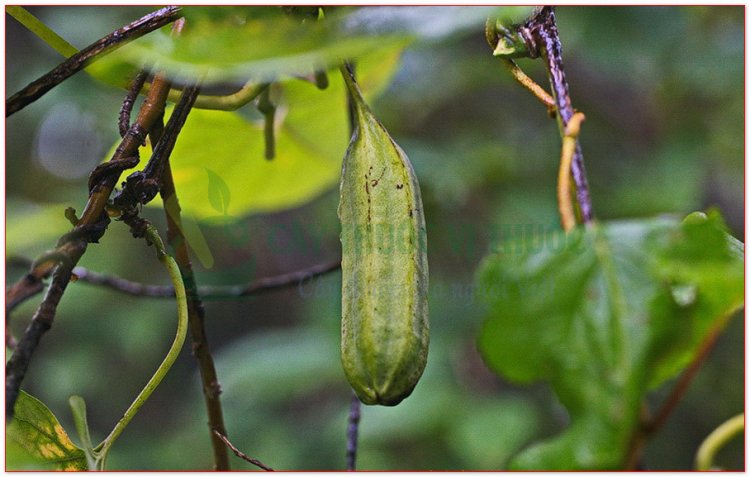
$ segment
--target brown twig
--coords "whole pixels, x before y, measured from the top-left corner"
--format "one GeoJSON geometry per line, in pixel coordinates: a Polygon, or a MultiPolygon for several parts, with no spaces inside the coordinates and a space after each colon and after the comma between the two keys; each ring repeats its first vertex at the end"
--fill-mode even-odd
{"type": "MultiPolygon", "coordinates": [[[[125,134],[115,154],[108,162],[97,167],[89,176],[89,196],[83,216],[75,225],[73,230],[61,237],[55,250],[47,252],[33,264],[30,271],[21,279],[6,290],[6,330],[10,320],[10,312],[21,303],[42,290],[43,286],[42,280],[50,274],[61,259],[67,261],[70,268],[74,267],[86,249],[85,245],[90,242],[97,242],[106,229],[109,219],[104,211],[104,206],[122,171],[137,164],[137,149],[143,141],[143,132],[150,127],[156,114],[163,114],[164,102],[169,85],[163,78],[157,78],[159,87],[154,89],[144,103],[136,122],[125,134]]],[[[31,353],[26,352],[24,356],[30,357],[31,353]]],[[[16,382],[12,378],[9,382],[16,382]]]]}
{"type": "MultiPolygon", "coordinates": [[[[36,261],[31,271],[6,290],[6,304],[9,300],[15,306],[32,295],[31,291],[39,288],[35,282],[46,278],[53,269],[60,270],[62,266],[69,273],[56,273],[45,298],[39,306],[29,327],[6,365],[6,420],[12,417],[14,403],[34,351],[42,335],[51,325],[57,305],[72,275],[71,271],[76,265],[87,248],[88,243],[96,243],[103,235],[110,220],[104,209],[114,186],[123,170],[136,165],[138,149],[154,122],[163,115],[164,105],[170,84],[162,75],[157,75],[152,89],[141,107],[136,121],[126,134],[110,161],[97,167],[89,177],[89,196],[83,214],[72,230],[61,237],[53,251],[44,254],[45,259],[36,261]]],[[[6,321],[10,318],[6,311],[6,321]]]]}
{"type": "Polygon", "coordinates": [[[553,118],[555,117],[557,105],[554,99],[546,90],[527,75],[523,71],[511,58],[502,58],[503,62],[516,81],[523,87],[533,94],[536,98],[546,106],[549,115],[553,118]]]}
{"type": "Polygon", "coordinates": [[[218,437],[226,434],[225,427],[220,399],[221,389],[205,331],[204,319],[205,315],[205,310],[197,288],[185,238],[182,232],[181,215],[170,166],[167,162],[162,175],[162,186],[160,192],[164,205],[168,228],[167,234],[169,242],[174,251],[176,260],[180,269],[187,294],[189,327],[191,332],[193,353],[198,363],[202,382],[202,389],[207,410],[209,431],[213,431],[211,435],[215,470],[229,470],[229,461],[226,449],[218,437]]]}
{"type": "Polygon", "coordinates": [[[179,6],[169,6],[151,13],[115,31],[91,44],[66,60],[48,73],[28,85],[23,89],[6,100],[6,117],[8,117],[41,97],[53,88],[103,55],[120,47],[131,41],[174,21],[178,18],[181,10],[179,6]]]}
{"type": "MultiPolygon", "coordinates": [[[[6,289],[6,317],[16,307],[32,296],[42,291],[44,287],[43,279],[46,278],[54,267],[55,263],[36,267],[26,274],[18,281],[6,289]]],[[[31,260],[28,264],[31,265],[31,260]]]]}
{"type": "MultiPolygon", "coordinates": [[[[535,15],[523,26],[530,36],[524,37],[532,57],[540,55],[544,61],[556,105],[556,109],[561,138],[564,137],[567,125],[575,113],[569,94],[569,90],[562,60],[562,47],[557,28],[554,11],[554,7],[546,6],[537,10],[535,15]]],[[[588,223],[593,220],[593,208],[590,197],[582,151],[578,142],[574,153],[571,169],[576,188],[577,201],[580,209],[583,222],[588,223]]]]}
{"type": "Polygon", "coordinates": [[[184,89],[180,99],[162,132],[154,148],[150,159],[142,171],[137,171],[129,175],[121,192],[116,195],[113,200],[115,209],[120,208],[128,204],[137,204],[144,205],[151,201],[159,191],[163,173],[177,140],[178,136],[188,117],[199,91],[198,86],[192,86],[184,89]]]}
{"type": "MultiPolygon", "coordinates": [[[[55,269],[51,282],[44,299],[34,314],[26,331],[14,350],[10,359],[6,364],[6,372],[5,393],[6,401],[6,420],[12,418],[14,406],[18,397],[21,383],[27,371],[33,354],[43,334],[51,328],[59,302],[70,280],[72,265],[68,262],[60,262],[55,269]]],[[[77,260],[86,251],[87,241],[76,241],[76,247],[70,251],[70,258],[77,260]]]]}
{"type": "MultiPolygon", "coordinates": [[[[522,24],[514,26],[515,33],[525,45],[525,49],[518,49],[515,44],[507,54],[514,57],[543,58],[551,88],[552,97],[542,88],[522,72],[511,59],[506,58],[505,62],[516,80],[545,104],[551,116],[557,118],[561,139],[564,140],[568,123],[575,113],[570,96],[562,59],[562,47],[557,28],[553,6],[543,6],[535,9],[531,17],[522,24]],[[550,104],[551,98],[554,104],[550,104]]],[[[571,165],[571,173],[575,184],[576,198],[582,222],[586,224],[590,223],[594,216],[580,143],[576,142],[571,165]]],[[[487,39],[493,50],[497,47],[499,38],[493,22],[488,20],[486,31],[487,39]]]]}
{"type": "MultiPolygon", "coordinates": [[[[128,131],[117,148],[109,163],[116,163],[137,155],[138,148],[144,143],[146,135],[157,121],[163,117],[164,109],[170,85],[165,76],[157,74],[152,83],[153,87],[145,98],[135,122],[128,131]]],[[[97,171],[101,168],[107,168],[107,162],[93,171],[89,181],[95,183],[91,185],[90,197],[79,219],[79,224],[91,223],[103,213],[107,201],[119,177],[119,174],[112,174],[95,181],[91,179],[99,179],[97,171]]]]}
{"type": "Polygon", "coordinates": [[[347,432],[346,465],[346,471],[356,471],[356,460],[358,445],[358,436],[359,424],[361,417],[361,402],[353,391],[349,410],[347,432]]]}
{"type": "MultiPolygon", "coordinates": [[[[308,280],[340,269],[340,260],[334,260],[329,262],[323,262],[310,267],[281,274],[257,279],[246,284],[225,286],[199,286],[197,292],[204,299],[221,299],[254,296],[262,292],[299,286],[308,280]]],[[[134,296],[157,298],[174,298],[174,288],[170,286],[145,284],[115,276],[100,273],[78,266],[73,269],[73,273],[80,282],[107,287],[119,292],[134,296]]],[[[29,259],[15,257],[8,260],[8,264],[12,265],[27,266],[32,263],[29,259]]],[[[40,281],[39,292],[42,289],[40,281]]]]}
{"type": "Polygon", "coordinates": [[[138,73],[138,74],[131,82],[128,88],[128,92],[124,100],[120,111],[118,124],[119,128],[120,136],[124,137],[130,128],[130,120],[131,114],[135,101],[147,78],[148,74],[145,70],[138,73]]]}
{"type": "Polygon", "coordinates": [[[225,445],[231,449],[236,456],[266,471],[273,471],[273,469],[264,464],[260,461],[256,459],[252,458],[248,456],[238,449],[229,441],[227,437],[215,430],[213,432],[225,445]]]}
{"type": "MultiPolygon", "coordinates": [[[[199,295],[204,299],[220,299],[246,297],[253,296],[266,291],[288,288],[294,286],[299,286],[306,281],[339,269],[341,261],[336,260],[317,264],[310,267],[281,274],[257,279],[246,284],[223,286],[199,286],[197,290],[199,295]]],[[[145,284],[115,276],[92,271],[84,267],[77,266],[73,270],[73,274],[78,281],[89,284],[103,286],[128,295],[153,298],[174,298],[174,288],[170,286],[145,284]]],[[[31,262],[27,259],[14,257],[7,262],[12,265],[28,266],[31,262]]],[[[37,293],[43,289],[41,280],[37,293]]]]}
{"type": "Polygon", "coordinates": [[[686,393],[692,381],[703,363],[708,357],[720,335],[721,327],[717,325],[704,340],[697,352],[695,357],[688,367],[684,370],[656,413],[651,418],[645,408],[641,418],[641,424],[634,434],[631,443],[626,459],[626,469],[634,469],[638,462],[648,438],[660,430],[665,424],[668,418],[686,393]]]}
{"type": "Polygon", "coordinates": [[[717,326],[702,343],[695,357],[691,363],[682,373],[667,397],[664,401],[659,409],[648,422],[644,427],[648,435],[653,434],[663,427],[671,413],[686,393],[690,384],[696,375],[704,361],[707,359],[717,340],[720,334],[721,329],[717,326]]]}
{"type": "MultiPolygon", "coordinates": [[[[202,382],[202,387],[208,418],[208,423],[214,458],[214,470],[221,471],[230,470],[228,454],[225,447],[215,433],[226,434],[220,397],[221,389],[205,331],[205,309],[198,293],[194,275],[182,229],[180,210],[169,159],[176,137],[167,144],[165,140],[172,134],[176,135],[168,122],[154,150],[154,157],[160,150],[160,146],[169,148],[163,156],[160,163],[153,166],[152,174],[158,173],[160,186],[159,193],[162,197],[167,224],[167,241],[173,249],[186,291],[188,310],[188,323],[191,334],[193,354],[197,360],[202,382]]],[[[198,95],[199,88],[188,86],[183,92],[183,97],[190,96],[190,103],[184,114],[180,127],[184,122],[198,95]]],[[[178,35],[185,23],[179,21],[175,26],[175,33],[178,35]]]]}

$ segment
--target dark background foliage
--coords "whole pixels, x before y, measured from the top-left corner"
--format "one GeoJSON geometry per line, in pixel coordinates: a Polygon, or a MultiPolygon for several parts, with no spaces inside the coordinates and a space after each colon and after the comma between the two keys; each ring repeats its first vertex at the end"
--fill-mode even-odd
{"type": "MultiPolygon", "coordinates": [[[[481,29],[461,39],[409,47],[389,89],[372,105],[376,113],[411,158],[422,186],[429,237],[432,341],[427,371],[412,397],[396,408],[364,408],[359,461],[361,469],[499,469],[522,445],[554,434],[566,425],[566,414],[545,384],[519,388],[490,373],[477,354],[474,340],[484,312],[473,296],[475,271],[493,236],[505,227],[524,225],[557,228],[555,192],[559,139],[555,124],[529,94],[516,85],[490,52],[481,29]]],[[[587,114],[581,137],[597,217],[603,220],[720,208],[736,237],[744,240],[743,163],[743,7],[559,7],[558,21],[574,106],[587,114]]],[[[294,288],[247,299],[207,302],[207,326],[222,386],[228,434],[239,448],[277,469],[342,469],[349,390],[339,364],[340,272],[294,288]]],[[[25,389],[47,403],[68,429],[73,428],[66,400],[73,393],[86,398],[95,439],[103,438],[158,364],[174,332],[173,302],[132,298],[84,284],[73,284],[62,301],[54,328],[44,338],[25,381],[25,389]]],[[[116,116],[123,93],[80,73],[6,122],[8,253],[34,257],[57,240],[40,217],[60,222],[65,205],[81,208],[86,198],[86,175],[117,137],[116,116]]],[[[301,208],[247,217],[232,227],[203,227],[216,262],[210,270],[196,266],[199,284],[232,284],[300,268],[338,257],[337,191],[335,187],[301,208]]],[[[187,348],[171,372],[120,439],[110,458],[111,469],[208,469],[212,462],[196,366],[187,348]]],[[[736,316],[666,426],[648,446],[643,464],[650,469],[689,469],[697,445],[714,427],[743,409],[743,320],[736,316]]],[[[151,251],[129,237],[122,224],[113,223],[101,244],[90,247],[80,265],[145,282],[167,282],[151,251]]],[[[148,11],[143,7],[36,7],[29,9],[79,48],[148,11]]],[[[58,63],[58,55],[6,15],[6,97],[58,63]]],[[[744,466],[741,442],[734,442],[719,457],[719,465],[736,469],[744,466]]],[[[20,334],[36,303],[32,300],[14,314],[13,330],[20,334]]],[[[538,62],[520,61],[541,83],[544,73],[538,62]]],[[[147,209],[144,213],[165,231],[160,211],[147,209]]],[[[10,266],[7,279],[15,280],[24,270],[10,266]]],[[[655,406],[667,388],[651,396],[655,406]]],[[[248,466],[235,459],[234,469],[248,466]]]]}

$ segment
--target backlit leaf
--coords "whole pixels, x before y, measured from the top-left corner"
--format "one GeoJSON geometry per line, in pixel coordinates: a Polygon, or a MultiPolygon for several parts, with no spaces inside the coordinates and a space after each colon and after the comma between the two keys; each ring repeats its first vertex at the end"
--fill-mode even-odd
{"type": "Polygon", "coordinates": [[[486,18],[497,16],[505,18],[522,19],[531,11],[531,7],[403,7],[327,8],[324,21],[316,21],[312,15],[287,15],[280,7],[185,7],[187,25],[179,36],[171,34],[168,29],[161,29],[123,47],[110,55],[109,62],[126,62],[134,65],[157,64],[175,78],[201,78],[208,83],[219,81],[245,81],[249,78],[272,79],[279,75],[308,74],[316,68],[331,69],[345,58],[358,60],[381,51],[404,45],[416,39],[434,41],[468,31],[481,32],[486,18]]]}
{"type": "Polygon", "coordinates": [[[323,21],[302,21],[298,18],[287,15],[279,7],[255,7],[240,10],[234,9],[227,16],[207,15],[191,15],[192,19],[179,36],[172,35],[168,29],[157,30],[121,48],[110,55],[110,61],[126,62],[134,65],[157,64],[173,78],[183,79],[201,77],[205,83],[233,81],[244,82],[251,78],[258,80],[271,80],[281,75],[307,75],[317,68],[331,68],[345,58],[357,59],[407,44],[411,39],[408,34],[372,34],[347,28],[347,16],[333,12],[323,21]]]}
{"type": "MultiPolygon", "coordinates": [[[[340,75],[331,74],[328,88],[320,91],[312,84],[297,80],[289,80],[275,85],[278,102],[276,116],[276,157],[270,161],[264,158],[263,119],[250,119],[238,112],[192,110],[179,136],[170,160],[179,202],[186,216],[208,220],[218,216],[238,218],[253,212],[272,212],[304,204],[338,183],[342,161],[349,139],[349,128],[345,89],[340,75]],[[205,173],[208,166],[211,173],[205,173]]],[[[357,64],[358,78],[368,99],[372,99],[387,86],[398,64],[400,48],[371,56],[357,64]]],[[[143,151],[140,168],[144,167],[149,153],[143,151]]],[[[150,204],[160,206],[161,202],[158,198],[150,204]]],[[[106,158],[111,157],[115,144],[106,158]]]]}

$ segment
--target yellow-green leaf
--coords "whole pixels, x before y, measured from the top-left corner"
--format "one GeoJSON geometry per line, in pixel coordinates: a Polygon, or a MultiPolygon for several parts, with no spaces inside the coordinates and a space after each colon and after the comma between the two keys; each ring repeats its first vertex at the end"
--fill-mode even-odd
{"type": "Polygon", "coordinates": [[[333,68],[344,58],[359,60],[375,52],[401,46],[412,40],[411,32],[374,33],[363,28],[351,29],[349,17],[342,9],[327,15],[325,21],[301,21],[285,14],[282,9],[275,7],[253,7],[244,9],[243,15],[216,16],[208,17],[187,9],[192,19],[179,36],[171,35],[168,29],[157,30],[110,53],[111,61],[122,61],[135,65],[154,64],[171,76],[179,79],[202,78],[205,83],[229,81],[245,81],[249,78],[260,80],[271,80],[281,75],[307,75],[317,68],[333,68]]]}
{"type": "MultiPolygon", "coordinates": [[[[349,140],[346,95],[343,82],[338,75],[331,75],[329,87],[321,91],[308,82],[289,80],[275,85],[274,95],[278,95],[276,118],[276,157],[269,161],[264,156],[263,119],[253,120],[238,112],[214,111],[193,109],[180,134],[171,157],[175,186],[184,215],[201,219],[210,219],[217,216],[241,217],[254,212],[271,212],[299,206],[316,197],[337,184],[344,154],[349,140]],[[208,166],[214,175],[205,173],[208,166]]],[[[361,86],[370,100],[385,88],[396,69],[401,50],[395,49],[372,55],[356,65],[361,86]]],[[[143,149],[141,168],[147,161],[148,153],[143,149]]],[[[161,206],[161,200],[157,199],[151,204],[161,206]]]]}
{"type": "Polygon", "coordinates": [[[6,439],[13,442],[23,449],[45,469],[49,463],[57,470],[75,471],[88,470],[84,451],[73,443],[57,419],[52,413],[42,402],[26,393],[21,391],[16,403],[14,418],[6,428],[6,439]]]}

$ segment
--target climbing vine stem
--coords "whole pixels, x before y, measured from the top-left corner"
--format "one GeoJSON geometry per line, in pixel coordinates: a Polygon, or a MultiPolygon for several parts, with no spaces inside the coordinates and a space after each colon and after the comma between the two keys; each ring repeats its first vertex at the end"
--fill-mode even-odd
{"type": "Polygon", "coordinates": [[[153,375],[108,436],[95,450],[98,460],[97,464],[98,470],[102,470],[106,464],[106,458],[111,447],[142,406],[148,399],[170,369],[180,352],[187,333],[188,319],[187,298],[179,268],[176,262],[166,251],[160,236],[154,226],[150,224],[146,226],[146,240],[155,246],[158,258],[168,272],[175,291],[178,314],[178,323],[176,336],[166,356],[153,375]]]}
{"type": "Polygon", "coordinates": [[[15,19],[56,51],[65,57],[69,57],[77,53],[77,49],[29,12],[24,8],[20,6],[13,6],[9,5],[5,7],[5,12],[15,19]]]}
{"type": "Polygon", "coordinates": [[[558,180],[558,205],[563,229],[567,232],[573,229],[576,223],[574,207],[571,195],[571,167],[574,156],[581,123],[585,118],[584,113],[576,112],[566,126],[565,134],[562,143],[562,149],[558,180]]]}
{"type": "Polygon", "coordinates": [[[699,447],[696,455],[695,470],[702,471],[714,470],[714,459],[719,450],[737,435],[743,431],[745,426],[745,417],[743,413],[733,417],[722,424],[709,434],[699,447]]]}

